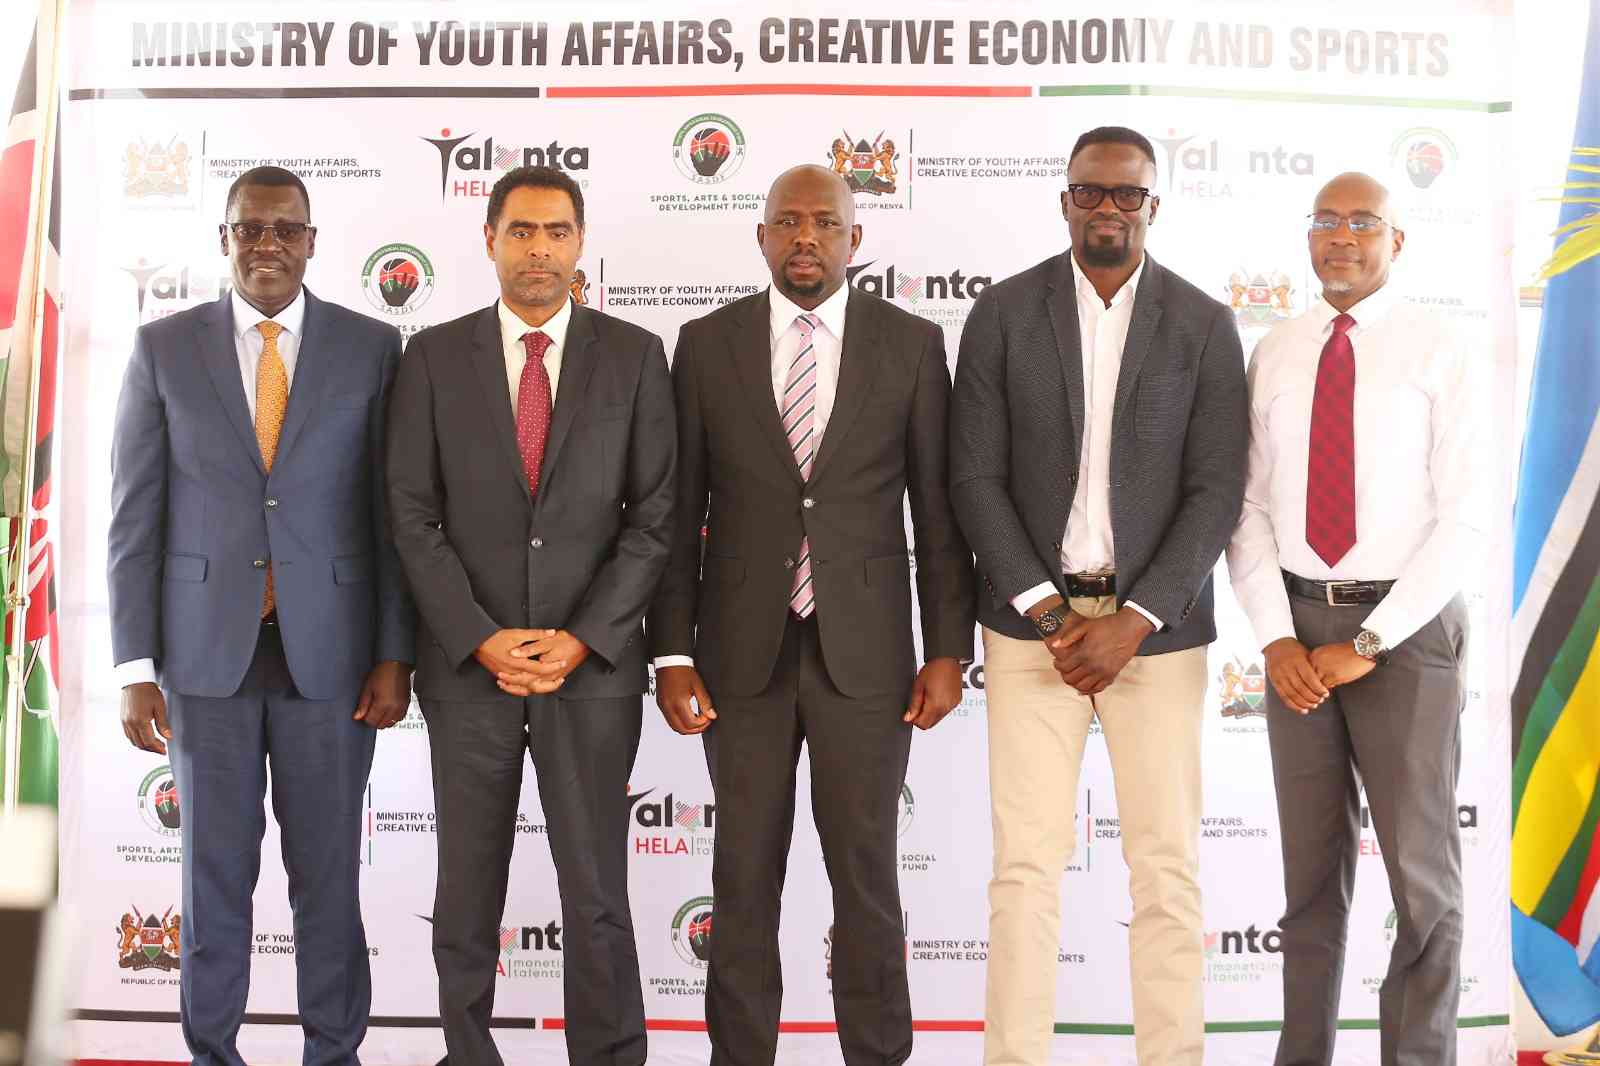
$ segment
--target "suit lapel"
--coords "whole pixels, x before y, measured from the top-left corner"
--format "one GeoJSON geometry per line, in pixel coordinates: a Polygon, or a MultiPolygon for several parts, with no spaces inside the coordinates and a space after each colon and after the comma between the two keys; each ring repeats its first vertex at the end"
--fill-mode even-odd
{"type": "Polygon", "coordinates": [[[1068,435],[1074,470],[1081,451],[1081,441],[1085,419],[1085,394],[1080,329],[1075,281],[1068,250],[1059,257],[1046,296],[1047,307],[1056,341],[1056,349],[1067,394],[1070,425],[1068,435]]]}
{"type": "Polygon", "coordinates": [[[198,351],[209,375],[226,417],[259,473],[264,477],[266,472],[244,390],[234,329],[230,292],[226,292],[202,314],[196,330],[198,351]]]}
{"type": "Polygon", "coordinates": [[[561,355],[561,365],[550,430],[541,469],[541,486],[546,482],[549,472],[554,470],[563,444],[583,403],[598,355],[594,348],[595,334],[591,313],[586,308],[575,305],[572,310],[561,355]]]}
{"type": "Polygon", "coordinates": [[[834,403],[812,471],[812,481],[816,480],[833,457],[840,449],[870,392],[882,361],[879,336],[881,316],[868,298],[853,293],[848,295],[844,334],[834,403]]]}
{"type": "Polygon", "coordinates": [[[1133,309],[1118,376],[1113,409],[1113,433],[1120,421],[1135,388],[1140,371],[1151,347],[1163,310],[1162,303],[1164,288],[1163,279],[1164,271],[1147,255],[1139,285],[1135,292],[1133,309]]]}
{"type": "Polygon", "coordinates": [[[526,500],[528,492],[520,451],[517,445],[514,418],[508,386],[506,365],[496,304],[480,312],[472,328],[469,358],[484,394],[487,417],[493,425],[504,455],[521,489],[521,494],[526,500]]]}
{"type": "Polygon", "coordinates": [[[751,302],[743,323],[729,340],[737,377],[746,394],[748,408],[759,427],[760,434],[774,450],[780,463],[796,483],[800,483],[799,470],[785,434],[773,391],[772,378],[772,348],[770,332],[770,303],[768,294],[764,293],[751,302]]]}
{"type": "Polygon", "coordinates": [[[331,323],[323,305],[306,289],[304,314],[300,336],[297,340],[296,364],[274,465],[288,455],[311,413],[319,405],[330,371],[332,354],[337,348],[337,339],[330,335],[331,323]]]}

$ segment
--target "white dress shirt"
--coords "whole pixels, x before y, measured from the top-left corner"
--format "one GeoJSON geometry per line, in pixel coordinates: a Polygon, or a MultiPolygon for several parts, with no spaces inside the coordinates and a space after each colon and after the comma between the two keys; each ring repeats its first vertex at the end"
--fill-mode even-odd
{"type": "Polygon", "coordinates": [[[530,326],[499,300],[496,305],[502,340],[510,402],[514,419],[516,414],[521,378],[526,362],[526,348],[521,338],[528,332],[537,331],[543,332],[552,339],[542,359],[549,377],[553,411],[557,396],[565,341],[572,314],[572,300],[563,301],[561,309],[541,326],[530,326]]]}
{"type": "MultiPolygon", "coordinates": [[[[815,438],[820,446],[836,397],[848,296],[851,286],[844,284],[810,313],[822,321],[813,331],[812,340],[817,366],[814,399],[815,438]]],[[[795,323],[798,317],[807,312],[770,285],[768,291],[770,308],[769,331],[773,403],[781,411],[789,367],[800,350],[802,333],[795,323]]],[[[656,669],[672,666],[694,666],[692,656],[669,655],[655,658],[654,663],[656,669]]]]}
{"type": "Polygon", "coordinates": [[[1317,367],[1337,311],[1319,297],[1304,314],[1275,328],[1256,346],[1249,371],[1250,443],[1243,515],[1226,553],[1233,587],[1261,646],[1296,635],[1280,568],[1310,580],[1396,580],[1396,584],[1363,622],[1393,649],[1439,613],[1478,565],[1486,546],[1488,470],[1485,372],[1490,354],[1430,310],[1403,304],[1392,286],[1385,286],[1350,309],[1356,376],[1354,412],[1356,544],[1330,568],[1305,541],[1309,436],[1317,367]]]}
{"type": "MultiPolygon", "coordinates": [[[[1063,574],[1114,571],[1115,563],[1110,507],[1110,466],[1113,410],[1116,388],[1144,260],[1112,298],[1108,307],[1069,251],[1068,256],[1075,284],[1083,378],[1085,423],[1082,434],[1077,485],[1061,542],[1060,565],[1063,574]]],[[[1013,605],[1021,614],[1058,591],[1048,582],[1029,588],[1012,599],[1013,605]]],[[[1132,601],[1128,603],[1160,630],[1162,621],[1132,601]]]]}
{"type": "MultiPolygon", "coordinates": [[[[285,369],[288,385],[292,389],[305,313],[305,291],[302,287],[290,304],[274,316],[266,316],[243,299],[235,288],[231,294],[234,341],[247,407],[253,422],[256,408],[256,381],[265,338],[256,326],[271,319],[283,328],[277,339],[277,349],[285,369]]],[[[119,688],[139,683],[157,683],[154,659],[145,658],[127,661],[114,665],[114,676],[119,688]]]]}

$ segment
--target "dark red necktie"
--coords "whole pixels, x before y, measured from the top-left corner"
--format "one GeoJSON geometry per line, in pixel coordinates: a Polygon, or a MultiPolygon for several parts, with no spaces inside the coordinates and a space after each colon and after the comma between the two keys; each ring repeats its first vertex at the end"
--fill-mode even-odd
{"type": "Polygon", "coordinates": [[[530,331],[521,337],[527,355],[519,384],[516,414],[517,440],[530,493],[536,497],[549,429],[552,406],[552,393],[549,374],[542,360],[553,340],[541,331],[530,331]]]}
{"type": "Polygon", "coordinates": [[[1320,357],[1312,405],[1306,496],[1306,542],[1329,567],[1335,566],[1355,544],[1357,536],[1355,513],[1355,456],[1353,422],[1355,367],[1353,348],[1348,332],[1356,323],[1350,315],[1341,313],[1332,320],[1332,333],[1325,344],[1320,357]]]}

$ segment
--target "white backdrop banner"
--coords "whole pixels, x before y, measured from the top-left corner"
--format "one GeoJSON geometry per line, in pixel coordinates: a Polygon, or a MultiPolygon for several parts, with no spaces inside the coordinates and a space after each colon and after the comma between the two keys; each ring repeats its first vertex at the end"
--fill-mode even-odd
{"type": "MultiPolygon", "coordinates": [[[[561,167],[584,186],[589,225],[576,298],[674,339],[680,324],[767,283],[753,232],[770,179],[800,161],[833,165],[853,184],[864,239],[848,279],[944,327],[952,360],[974,295],[1066,246],[1058,202],[1069,147],[1090,126],[1124,123],[1156,144],[1162,212],[1149,240],[1153,255],[1232,307],[1247,347],[1315,295],[1303,223],[1316,188],[1341,170],[1364,169],[1391,185],[1409,236],[1394,278],[1409,300],[1468,321],[1508,398],[1514,360],[1509,259],[1509,2],[1407,4],[1095,3],[649,4],[156,3],[84,0],[72,4],[64,245],[67,328],[63,368],[61,619],[64,647],[63,893],[81,940],[79,1052],[84,1058],[184,1059],[175,1017],[180,957],[161,930],[178,916],[181,800],[162,761],[130,749],[117,724],[103,583],[111,416],[136,327],[216,297],[228,279],[216,232],[228,183],[254,164],[287,165],[307,180],[320,239],[306,281],[319,295],[393,323],[408,334],[489,304],[497,292],[480,233],[487,193],[499,174],[526,161],[561,167]]],[[[1203,856],[1209,1062],[1268,1063],[1280,1014],[1280,858],[1257,647],[1219,572],[1220,640],[1210,649],[1203,856]]],[[[901,875],[919,1064],[973,1063],[981,1037],[990,851],[982,661],[956,714],[915,741],[900,819],[901,875]]],[[[699,743],[670,733],[651,704],[632,785],[631,890],[655,1062],[704,1063],[705,942],[692,932],[714,913],[709,866],[717,815],[699,743]]],[[[366,806],[363,895],[374,975],[368,1062],[431,1062],[442,1053],[430,935],[436,844],[426,734],[417,712],[380,738],[366,806]]],[[[1502,1063],[1508,1054],[1507,791],[1502,564],[1465,575],[1475,616],[1459,805],[1468,885],[1460,1028],[1464,1064],[1502,1063]]],[[[1085,753],[1076,856],[1063,878],[1056,1062],[1133,1062],[1126,923],[1130,910],[1112,778],[1098,734],[1085,753]]],[[[562,928],[544,821],[529,768],[503,931],[497,1000],[502,1048],[519,1062],[562,1063],[562,928]]],[[[838,1063],[829,986],[830,898],[815,832],[802,814],[792,850],[783,915],[784,1062],[838,1063]]],[[[298,1060],[293,939],[274,830],[256,898],[255,964],[244,1050],[253,1062],[298,1060]]],[[[1396,922],[1375,837],[1365,819],[1342,1007],[1341,1063],[1377,1063],[1377,996],[1396,922]]],[[[1482,472],[1509,496],[1507,463],[1482,472]]],[[[1507,423],[1483,427],[1513,456],[1507,423]]]]}

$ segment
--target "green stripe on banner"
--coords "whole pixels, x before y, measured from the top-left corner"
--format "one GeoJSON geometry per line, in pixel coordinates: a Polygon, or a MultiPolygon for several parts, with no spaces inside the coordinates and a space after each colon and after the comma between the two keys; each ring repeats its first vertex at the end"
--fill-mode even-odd
{"type": "MultiPolygon", "coordinates": [[[[1056,1023],[1053,1032],[1058,1035],[1100,1035],[1133,1036],[1133,1025],[1056,1023]]],[[[1283,1023],[1279,1020],[1269,1021],[1210,1022],[1205,1024],[1205,1032],[1216,1034],[1281,1031],[1283,1023]]],[[[1510,1026],[1509,1014],[1459,1017],[1456,1024],[1457,1029],[1510,1026]]],[[[1338,1030],[1377,1030],[1380,1026],[1379,1019],[1347,1019],[1337,1022],[1338,1030]]]]}
{"type": "Polygon", "coordinates": [[[1574,619],[1572,628],[1562,642],[1529,710],[1518,746],[1512,774],[1512,820],[1515,827],[1526,785],[1545,743],[1564,710],[1582,674],[1600,631],[1600,576],[1591,582],[1583,604],[1574,619]]]}
{"type": "Polygon", "coordinates": [[[1456,99],[1438,99],[1281,91],[1229,89],[1189,86],[1161,86],[1145,84],[1115,84],[1111,85],[1068,85],[1040,86],[1037,93],[1042,97],[1134,96],[1227,99],[1274,103],[1349,105],[1505,113],[1512,109],[1511,101],[1480,101],[1456,99]]]}
{"type": "Polygon", "coordinates": [[[1556,931],[1567,917],[1575,899],[1589,858],[1589,851],[1595,837],[1596,826],[1600,823],[1600,787],[1592,793],[1590,803],[1580,827],[1557,868],[1530,918],[1556,931]]]}

